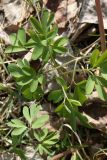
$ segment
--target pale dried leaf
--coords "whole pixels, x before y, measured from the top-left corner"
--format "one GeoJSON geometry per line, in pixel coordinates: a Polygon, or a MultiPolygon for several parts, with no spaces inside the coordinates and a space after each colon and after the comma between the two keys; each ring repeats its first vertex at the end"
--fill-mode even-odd
{"type": "Polygon", "coordinates": [[[11,44],[8,34],[0,28],[0,39],[4,41],[6,45],[11,44]]]}
{"type": "MultiPolygon", "coordinates": [[[[85,23],[83,22],[88,23],[92,23],[97,24],[98,22],[97,14],[96,11],[95,0],[84,0],[83,3],[81,11],[79,18],[79,22],[81,23],[85,23]]],[[[107,0],[100,0],[100,1],[102,8],[103,15],[104,25],[105,29],[107,29],[107,0]]]]}
{"type": "Polygon", "coordinates": [[[59,28],[64,28],[67,23],[70,19],[73,19],[76,15],[78,9],[77,5],[77,1],[75,0],[70,0],[66,1],[68,0],[64,0],[62,1],[61,1],[59,5],[55,14],[55,20],[57,23],[59,28]]]}
{"type": "Polygon", "coordinates": [[[30,8],[26,2],[26,1],[17,0],[11,1],[2,0],[2,2],[1,2],[3,10],[4,10],[5,16],[7,19],[9,23],[9,25],[12,24],[16,25],[17,24],[21,22],[30,15],[31,8],[30,10],[30,8]]]}
{"type": "Polygon", "coordinates": [[[83,114],[84,115],[86,116],[89,122],[93,127],[94,128],[106,133],[107,133],[107,103],[97,98],[92,99],[94,100],[89,100],[89,102],[84,106],[82,110],[83,114]]]}

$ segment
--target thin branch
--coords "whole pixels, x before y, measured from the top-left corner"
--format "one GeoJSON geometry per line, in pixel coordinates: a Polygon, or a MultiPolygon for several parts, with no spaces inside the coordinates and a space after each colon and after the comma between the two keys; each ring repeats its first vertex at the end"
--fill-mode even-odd
{"type": "Polygon", "coordinates": [[[102,52],[104,52],[106,49],[106,42],[105,33],[103,19],[102,11],[101,7],[100,0],[95,0],[96,5],[96,9],[98,18],[99,26],[100,35],[101,45],[102,52]]]}
{"type": "Polygon", "coordinates": [[[59,160],[59,159],[68,155],[72,153],[72,151],[71,150],[67,150],[63,152],[58,154],[51,158],[53,159],[50,160],[59,160]]]}

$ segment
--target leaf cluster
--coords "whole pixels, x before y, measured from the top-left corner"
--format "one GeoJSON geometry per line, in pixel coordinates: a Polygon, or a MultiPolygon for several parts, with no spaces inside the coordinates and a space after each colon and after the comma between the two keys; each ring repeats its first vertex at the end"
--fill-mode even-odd
{"type": "Polygon", "coordinates": [[[96,70],[99,73],[95,74],[91,73],[88,78],[86,85],[86,94],[89,95],[96,89],[96,90],[98,93],[99,97],[103,100],[107,100],[107,96],[106,92],[104,88],[107,87],[107,69],[106,71],[107,63],[107,51],[105,51],[102,55],[101,52],[97,49],[95,49],[92,54],[90,58],[90,63],[92,67],[92,69],[96,70]]]}
{"type": "Polygon", "coordinates": [[[21,139],[20,144],[26,135],[29,139],[29,141],[32,137],[32,132],[33,134],[33,140],[37,140],[35,142],[36,144],[35,149],[36,147],[35,151],[40,153],[42,156],[45,152],[45,154],[51,154],[52,150],[51,152],[52,145],[56,144],[58,140],[59,136],[57,132],[49,132],[49,130],[45,128],[44,127],[45,123],[49,120],[49,116],[47,115],[39,115],[39,116],[37,115],[41,113],[40,112],[42,108],[40,105],[36,105],[34,104],[29,107],[25,106],[23,108],[23,117],[25,118],[26,122],[26,123],[19,119],[13,119],[9,122],[6,124],[13,129],[11,135],[12,135],[14,150],[16,146],[19,145],[17,141],[17,137],[16,140],[14,136],[19,137],[17,136],[21,136],[21,139]]]}

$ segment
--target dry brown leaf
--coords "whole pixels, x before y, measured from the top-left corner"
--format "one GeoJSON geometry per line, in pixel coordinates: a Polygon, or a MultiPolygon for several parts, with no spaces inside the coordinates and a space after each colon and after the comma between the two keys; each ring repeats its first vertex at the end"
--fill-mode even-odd
{"type": "Polygon", "coordinates": [[[76,0],[70,0],[66,1],[68,0],[64,0],[62,1],[61,1],[59,5],[55,14],[55,20],[57,23],[59,28],[65,28],[65,26],[69,20],[74,18],[76,15],[78,9],[76,0]]]}
{"type": "Polygon", "coordinates": [[[12,25],[16,25],[21,22],[30,15],[31,10],[32,12],[31,6],[30,8],[26,1],[18,0],[10,1],[2,0],[1,3],[2,9],[4,10],[5,18],[7,18],[9,25],[14,24],[12,25]]]}
{"type": "Polygon", "coordinates": [[[88,103],[82,108],[83,116],[84,114],[87,118],[89,122],[93,127],[94,128],[95,128],[103,132],[107,133],[107,103],[97,98],[94,98],[94,99],[90,101],[89,99],[89,103],[88,103]]]}

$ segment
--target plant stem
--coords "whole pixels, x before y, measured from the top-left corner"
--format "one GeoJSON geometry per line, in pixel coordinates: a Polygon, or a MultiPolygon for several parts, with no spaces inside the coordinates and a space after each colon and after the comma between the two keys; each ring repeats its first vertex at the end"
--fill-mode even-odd
{"type": "Polygon", "coordinates": [[[2,64],[5,71],[6,71],[7,75],[9,74],[7,69],[1,56],[0,57],[0,64],[2,64]]]}
{"type": "Polygon", "coordinates": [[[67,150],[54,156],[51,160],[57,160],[68,155],[72,153],[71,150],[67,150]]]}
{"type": "Polygon", "coordinates": [[[104,26],[102,12],[101,7],[100,0],[95,0],[96,5],[96,9],[98,18],[99,26],[100,35],[101,45],[102,52],[104,52],[106,49],[106,42],[105,35],[104,26]]]}
{"type": "Polygon", "coordinates": [[[77,57],[63,64],[51,69],[46,71],[46,73],[49,72],[51,72],[60,68],[62,68],[72,63],[73,62],[77,61],[78,59],[78,61],[82,59],[82,57],[77,57]]]}

